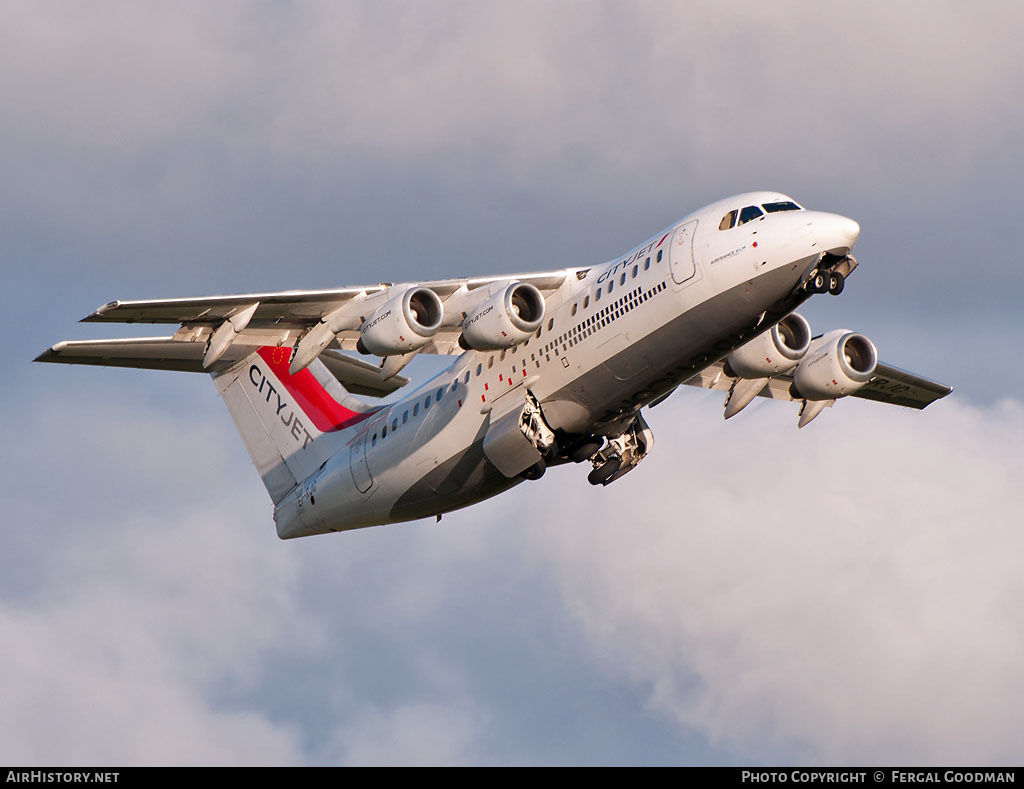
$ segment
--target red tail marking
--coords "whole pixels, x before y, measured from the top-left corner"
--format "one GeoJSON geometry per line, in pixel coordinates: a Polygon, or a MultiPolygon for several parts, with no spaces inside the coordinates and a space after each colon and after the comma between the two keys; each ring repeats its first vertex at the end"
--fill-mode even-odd
{"type": "Polygon", "coordinates": [[[664,241],[668,236],[668,233],[666,233],[655,248],[659,248],[664,241]]]}
{"type": "Polygon", "coordinates": [[[263,346],[257,352],[292,397],[303,412],[320,432],[333,432],[358,423],[372,415],[373,410],[363,413],[355,412],[339,404],[316,379],[310,370],[304,369],[293,376],[289,372],[289,364],[291,357],[291,349],[271,346],[263,346]]]}

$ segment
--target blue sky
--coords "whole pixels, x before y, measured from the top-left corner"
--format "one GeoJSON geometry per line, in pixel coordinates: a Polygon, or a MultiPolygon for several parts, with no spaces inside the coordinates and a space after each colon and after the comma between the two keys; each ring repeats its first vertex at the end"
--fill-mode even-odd
{"type": "Polygon", "coordinates": [[[833,10],[820,4],[518,3],[179,3],[8,3],[0,13],[0,222],[5,332],[15,347],[3,389],[5,539],[0,561],[1,760],[12,763],[281,764],[1019,763],[1024,632],[1018,616],[1022,418],[1016,204],[1024,135],[1021,13],[1002,4],[865,4],[833,10]],[[733,192],[778,188],[808,205],[857,218],[859,268],[841,298],[815,298],[803,311],[817,332],[844,325],[872,336],[883,359],[954,385],[956,394],[923,413],[843,402],[797,433],[795,411],[777,403],[756,404],[725,425],[718,394],[680,392],[648,415],[659,444],[640,470],[605,490],[593,490],[573,467],[446,519],[283,543],[274,535],[270,504],[212,384],[199,376],[33,365],[27,361],[57,340],[99,335],[75,321],[108,300],[344,285],[555,268],[605,261],[691,210],[733,192]]]}

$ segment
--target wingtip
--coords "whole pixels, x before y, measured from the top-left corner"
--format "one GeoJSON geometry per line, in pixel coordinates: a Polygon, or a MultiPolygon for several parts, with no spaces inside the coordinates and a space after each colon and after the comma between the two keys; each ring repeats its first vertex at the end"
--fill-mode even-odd
{"type": "Polygon", "coordinates": [[[47,349],[32,360],[35,362],[52,362],[57,360],[57,358],[67,345],[67,341],[62,341],[47,349]]]}
{"type": "Polygon", "coordinates": [[[80,320],[79,322],[96,322],[103,321],[106,312],[117,308],[120,304],[119,300],[114,300],[103,305],[93,312],[80,320]]]}

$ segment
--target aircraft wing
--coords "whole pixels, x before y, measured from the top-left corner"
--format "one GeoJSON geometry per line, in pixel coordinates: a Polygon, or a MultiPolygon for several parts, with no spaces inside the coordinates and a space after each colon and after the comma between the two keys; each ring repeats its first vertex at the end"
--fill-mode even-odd
{"type": "MultiPolygon", "coordinates": [[[[884,363],[876,365],[874,377],[858,391],[854,392],[850,396],[918,409],[923,409],[933,402],[946,396],[952,392],[952,388],[884,363]]],[[[716,362],[685,382],[687,385],[724,391],[729,391],[737,379],[725,374],[722,362],[716,362]]],[[[791,395],[792,376],[780,375],[770,379],[759,395],[767,398],[793,401],[800,399],[791,395]]]]}
{"type": "Polygon", "coordinates": [[[398,285],[389,283],[325,290],[293,291],[157,300],[111,301],[84,318],[84,322],[177,324],[181,326],[174,339],[207,342],[218,327],[245,314],[244,325],[233,342],[250,345],[292,345],[312,328],[333,316],[344,315],[344,320],[334,322],[345,325],[338,331],[331,331],[333,338],[329,347],[353,351],[360,336],[358,324],[391,298],[411,287],[430,289],[439,297],[444,307],[444,317],[440,329],[419,352],[442,354],[462,353],[458,340],[466,313],[490,297],[495,286],[513,282],[527,283],[537,288],[547,300],[571,276],[574,270],[433,281],[398,285]]]}

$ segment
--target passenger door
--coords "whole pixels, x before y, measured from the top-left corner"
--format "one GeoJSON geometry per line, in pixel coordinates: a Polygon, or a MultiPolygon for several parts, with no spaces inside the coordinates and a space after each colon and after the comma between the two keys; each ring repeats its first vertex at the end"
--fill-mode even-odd
{"type": "Polygon", "coordinates": [[[677,227],[674,232],[670,246],[670,268],[672,277],[675,283],[681,284],[693,278],[696,272],[693,255],[693,237],[698,220],[693,220],[677,227]]]}

